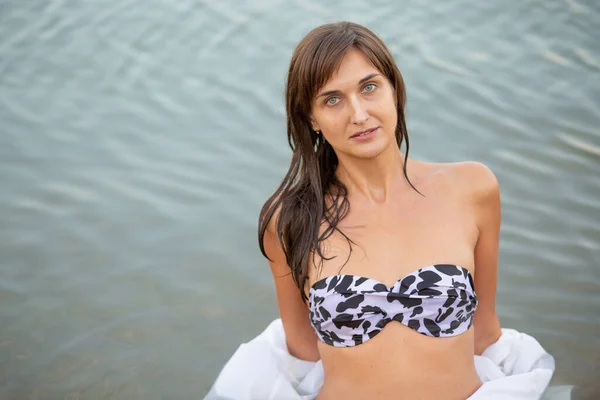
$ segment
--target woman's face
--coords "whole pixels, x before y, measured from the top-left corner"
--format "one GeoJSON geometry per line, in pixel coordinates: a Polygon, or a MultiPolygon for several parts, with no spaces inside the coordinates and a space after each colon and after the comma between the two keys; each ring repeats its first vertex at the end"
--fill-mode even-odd
{"type": "Polygon", "coordinates": [[[376,156],[392,143],[396,145],[395,132],[397,121],[397,112],[395,102],[395,93],[388,79],[377,70],[361,52],[352,48],[344,57],[338,69],[327,83],[317,93],[312,103],[311,123],[313,130],[320,132],[334,149],[339,158],[345,154],[355,157],[364,158],[371,158],[376,156]]]}

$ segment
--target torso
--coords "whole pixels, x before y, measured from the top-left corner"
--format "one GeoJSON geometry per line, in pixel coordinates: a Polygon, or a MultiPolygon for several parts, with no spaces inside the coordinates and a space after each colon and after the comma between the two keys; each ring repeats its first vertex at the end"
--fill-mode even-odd
{"type": "MultiPolygon", "coordinates": [[[[420,268],[435,264],[454,264],[464,267],[475,277],[473,254],[477,238],[477,228],[468,197],[468,186],[460,181],[461,164],[433,164],[411,161],[408,171],[412,182],[425,197],[411,189],[388,200],[385,206],[372,206],[349,198],[351,210],[337,227],[354,242],[350,258],[348,241],[337,231],[323,243],[324,256],[336,258],[323,261],[321,270],[309,269],[309,285],[328,276],[339,274],[357,275],[375,279],[390,286],[406,275],[420,268]]],[[[457,336],[440,338],[425,336],[393,320],[378,335],[367,342],[354,347],[338,348],[319,342],[319,349],[326,378],[318,399],[382,399],[395,398],[418,399],[466,399],[482,384],[474,367],[474,336],[472,328],[457,336]]]]}

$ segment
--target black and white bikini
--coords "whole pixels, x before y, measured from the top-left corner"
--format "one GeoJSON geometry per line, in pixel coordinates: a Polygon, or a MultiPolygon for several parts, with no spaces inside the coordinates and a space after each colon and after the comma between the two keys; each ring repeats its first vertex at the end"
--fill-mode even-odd
{"type": "Polygon", "coordinates": [[[374,279],[351,275],[332,275],[314,283],[309,291],[310,321],[320,340],[325,343],[337,347],[348,347],[362,344],[379,333],[391,321],[396,321],[424,335],[438,337],[456,336],[468,330],[472,324],[477,302],[472,276],[467,269],[453,264],[435,264],[417,270],[403,277],[390,287],[374,279]]]}

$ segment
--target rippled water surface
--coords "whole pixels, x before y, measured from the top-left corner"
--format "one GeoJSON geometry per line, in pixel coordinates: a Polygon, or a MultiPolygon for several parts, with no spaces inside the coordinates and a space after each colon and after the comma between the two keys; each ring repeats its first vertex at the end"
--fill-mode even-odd
{"type": "Polygon", "coordinates": [[[557,368],[553,384],[572,384],[591,392],[598,389],[600,353],[600,3],[593,0],[498,1],[345,1],[343,6],[314,1],[70,0],[0,0],[0,349],[0,399],[120,399],[201,398],[238,344],[258,334],[277,314],[271,275],[257,247],[256,222],[260,207],[285,173],[290,155],[285,136],[283,88],[287,65],[295,44],[316,24],[344,19],[362,22],[381,35],[393,52],[407,83],[411,151],[414,158],[432,161],[479,160],[491,166],[502,188],[503,212],[498,303],[501,324],[533,334],[556,358],[557,368]]]}

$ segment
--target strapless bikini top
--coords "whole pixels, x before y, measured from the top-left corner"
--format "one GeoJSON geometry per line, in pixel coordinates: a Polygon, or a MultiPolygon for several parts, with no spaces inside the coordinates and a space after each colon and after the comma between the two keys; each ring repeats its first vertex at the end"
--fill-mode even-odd
{"type": "Polygon", "coordinates": [[[460,266],[448,264],[436,264],[419,269],[398,280],[391,288],[374,279],[351,275],[332,275],[314,283],[309,291],[310,321],[320,340],[325,343],[337,347],[348,347],[361,344],[378,334],[390,321],[396,321],[424,335],[438,337],[456,336],[468,330],[472,324],[477,302],[472,276],[468,270],[460,266]]]}

